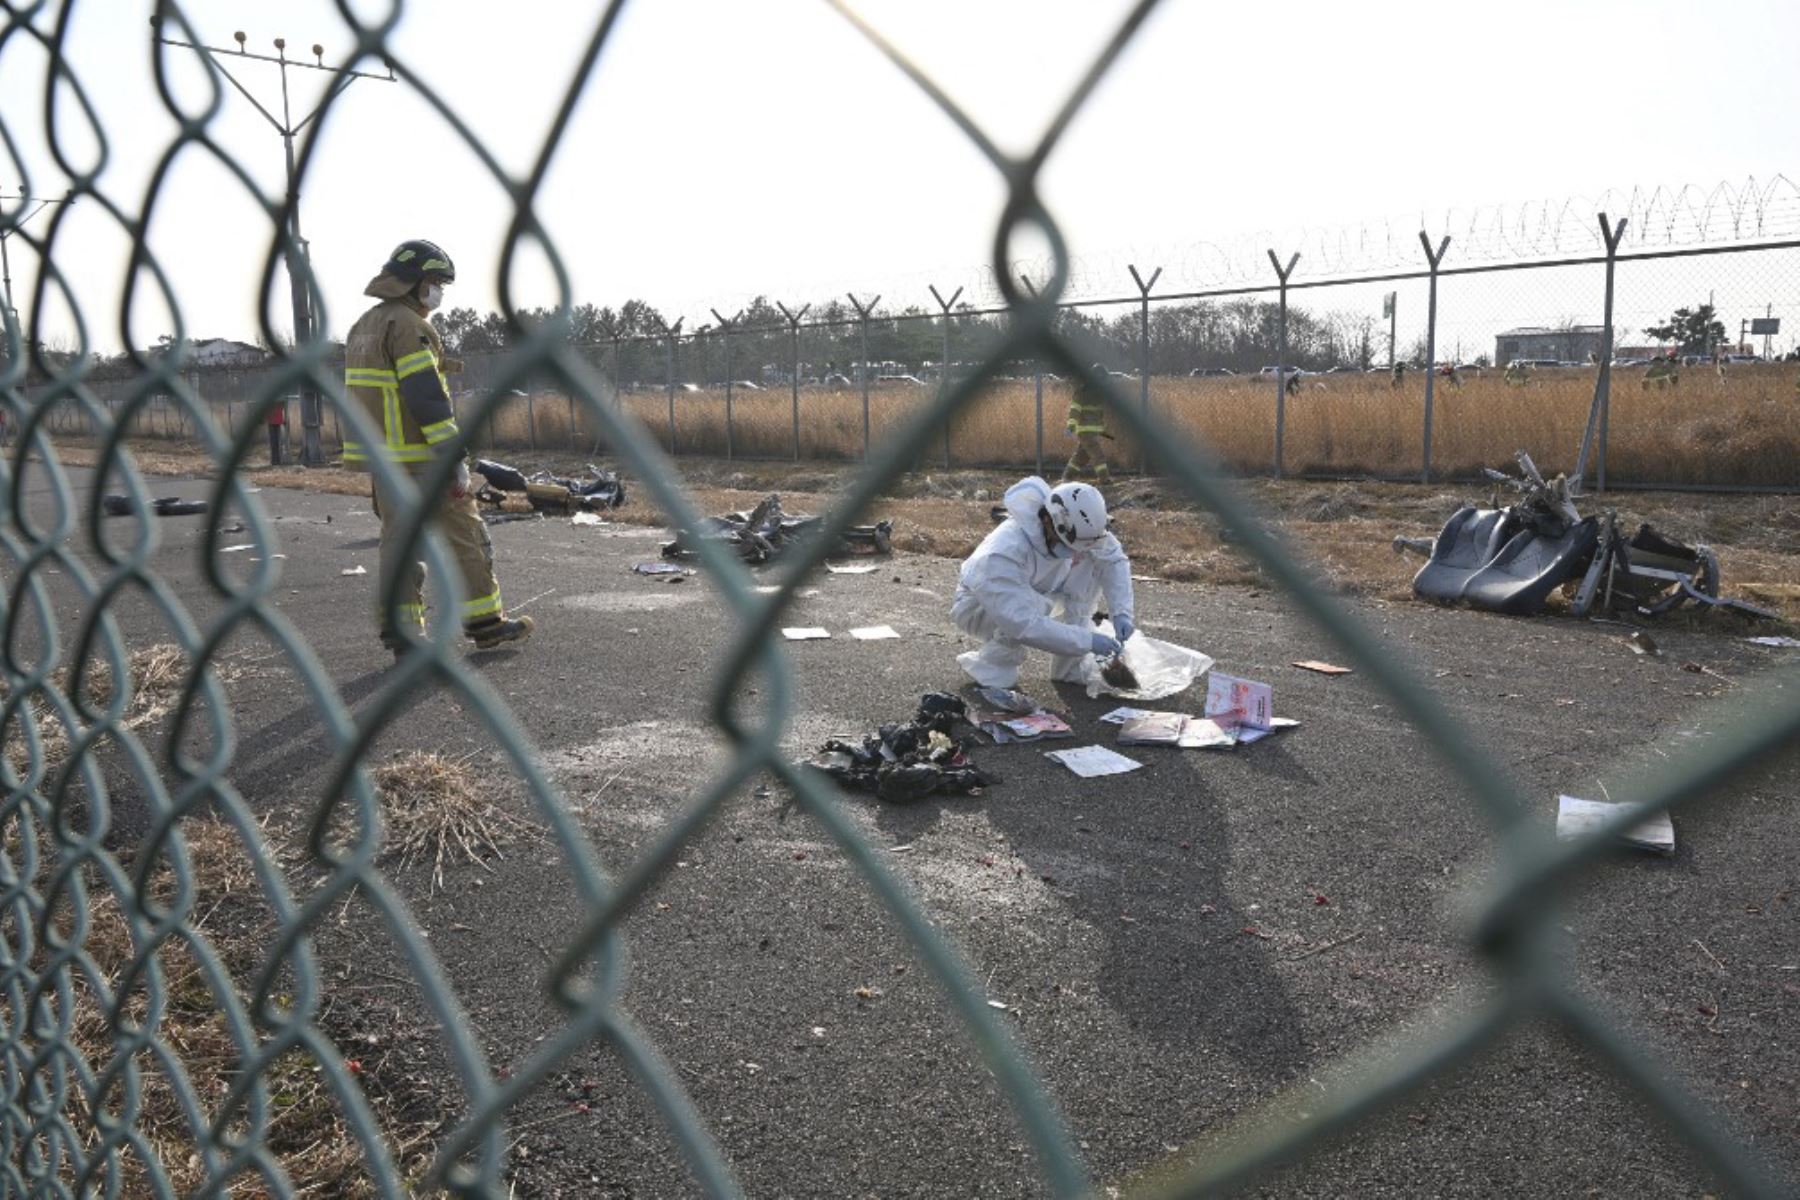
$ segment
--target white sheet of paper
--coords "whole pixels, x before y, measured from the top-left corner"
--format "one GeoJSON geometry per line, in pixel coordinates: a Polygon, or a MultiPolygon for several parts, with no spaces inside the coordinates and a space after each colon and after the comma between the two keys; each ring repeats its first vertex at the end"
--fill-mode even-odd
{"type": "Polygon", "coordinates": [[[785,627],[782,632],[785,638],[789,640],[803,640],[828,639],[831,635],[827,629],[818,627],[785,627]]]}
{"type": "Polygon", "coordinates": [[[583,511],[573,514],[571,524],[578,526],[598,526],[606,523],[597,515],[590,512],[583,511]]]}
{"type": "Polygon", "coordinates": [[[781,589],[776,585],[757,585],[753,587],[753,591],[758,594],[774,594],[781,589]]]}
{"type": "Polygon", "coordinates": [[[1088,778],[1119,774],[1139,769],[1143,764],[1115,752],[1104,746],[1093,745],[1069,749],[1046,752],[1046,757],[1061,763],[1078,776],[1088,778]]]}
{"type": "Polygon", "coordinates": [[[885,625],[870,627],[850,629],[851,636],[858,640],[882,640],[900,638],[900,634],[890,626],[885,625]]]}
{"type": "Polygon", "coordinates": [[[874,564],[840,566],[827,563],[827,569],[830,573],[837,574],[858,575],[871,573],[879,568],[874,564]]]}
{"type": "MultiPolygon", "coordinates": [[[[1588,835],[1625,806],[1619,803],[1591,801],[1563,794],[1558,797],[1559,805],[1555,835],[1563,841],[1588,835]]],[[[1655,815],[1623,832],[1620,839],[1640,848],[1668,854],[1674,854],[1675,844],[1673,824],[1667,811],[1655,815]]]]}
{"type": "Polygon", "coordinates": [[[255,548],[254,544],[250,543],[244,543],[220,548],[217,552],[222,554],[229,553],[238,552],[255,548]]]}
{"type": "Polygon", "coordinates": [[[340,574],[344,576],[362,576],[368,573],[365,566],[360,565],[351,568],[341,569],[340,574]]]}
{"type": "Polygon", "coordinates": [[[1149,711],[1127,706],[1122,706],[1100,716],[1097,720],[1110,724],[1121,725],[1129,720],[1145,714],[1149,711]]]}

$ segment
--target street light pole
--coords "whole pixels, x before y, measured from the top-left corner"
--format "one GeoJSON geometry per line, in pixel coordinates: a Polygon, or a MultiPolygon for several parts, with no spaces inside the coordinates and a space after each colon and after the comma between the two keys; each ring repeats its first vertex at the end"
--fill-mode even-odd
{"type": "MultiPolygon", "coordinates": [[[[37,206],[6,228],[0,229],[0,280],[3,280],[6,310],[17,324],[17,311],[13,301],[9,254],[6,250],[6,243],[10,236],[50,205],[72,203],[74,198],[71,190],[63,198],[39,200],[37,206]]],[[[24,204],[30,203],[32,197],[24,191],[22,186],[18,195],[9,197],[0,193],[0,201],[17,200],[24,204]]]]}
{"type": "MultiPolygon", "coordinates": [[[[323,47],[315,43],[311,48],[317,61],[313,64],[285,57],[285,38],[275,38],[276,57],[246,51],[246,34],[235,32],[236,51],[159,37],[161,44],[197,50],[241,93],[284,139],[286,182],[285,195],[290,237],[286,251],[296,348],[310,340],[313,333],[312,308],[301,268],[306,247],[301,231],[294,140],[319,114],[322,108],[357,79],[397,82],[391,67],[385,76],[323,64],[323,47]],[[220,55],[277,64],[281,77],[282,114],[279,120],[220,62],[220,55]],[[323,71],[338,77],[318,104],[298,123],[292,119],[287,71],[289,66],[323,71]]],[[[322,466],[321,425],[321,400],[315,386],[303,382],[300,396],[304,433],[302,460],[308,466],[322,466]]],[[[160,27],[160,17],[151,17],[151,25],[160,27]]]]}

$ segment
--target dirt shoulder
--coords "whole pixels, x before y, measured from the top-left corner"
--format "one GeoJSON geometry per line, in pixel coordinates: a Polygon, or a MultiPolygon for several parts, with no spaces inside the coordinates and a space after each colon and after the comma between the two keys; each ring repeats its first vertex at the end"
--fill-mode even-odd
{"type": "MultiPolygon", "coordinates": [[[[1406,599],[1419,561],[1396,553],[1393,538],[1431,536],[1460,504],[1492,500],[1486,490],[1472,484],[1405,484],[1380,481],[1331,482],[1255,479],[1237,482],[1268,521],[1317,567],[1322,583],[1340,593],[1406,599]]],[[[1783,495],[1608,492],[1603,503],[1617,510],[1626,529],[1643,521],[1684,542],[1709,544],[1720,556],[1724,594],[1776,609],[1787,626],[1800,623],[1800,498],[1783,495]]],[[[1261,568],[1238,551],[1219,521],[1163,479],[1128,477],[1117,478],[1107,489],[1117,528],[1139,573],[1174,580],[1262,587],[1272,584],[1261,568]]],[[[992,526],[990,511],[1016,472],[921,469],[898,480],[868,516],[895,521],[895,547],[911,552],[958,558],[968,554],[992,526]]],[[[759,463],[683,458],[683,481],[699,509],[711,513],[748,509],[770,492],[779,492],[788,512],[824,512],[857,475],[858,465],[759,463]]],[[[261,467],[244,472],[253,485],[342,494],[367,494],[368,476],[336,468],[261,467]]],[[[195,449],[137,447],[136,464],[145,474],[202,479],[216,475],[214,460],[195,449]]],[[[509,456],[510,465],[529,471],[577,472],[588,460],[568,455],[509,456]]],[[[666,520],[638,488],[629,503],[609,517],[622,523],[654,526],[666,520]]],[[[1739,633],[1745,622],[1719,614],[1677,613],[1673,619],[1739,633]]],[[[59,453],[71,465],[92,465],[97,454],[88,447],[63,447],[59,453]]]]}

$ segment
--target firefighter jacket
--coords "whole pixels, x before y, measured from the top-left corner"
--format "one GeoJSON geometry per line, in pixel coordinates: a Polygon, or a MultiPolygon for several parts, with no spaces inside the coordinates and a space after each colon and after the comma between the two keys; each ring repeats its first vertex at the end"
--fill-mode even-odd
{"type": "Polygon", "coordinates": [[[444,359],[440,335],[426,317],[404,299],[388,299],[367,311],[352,327],[346,341],[345,385],[348,395],[359,403],[384,441],[374,448],[346,437],[342,462],[347,467],[368,470],[370,460],[378,455],[414,473],[437,458],[438,446],[459,434],[444,375],[444,359]]]}
{"type": "Polygon", "coordinates": [[[1068,429],[1077,436],[1088,434],[1105,434],[1105,412],[1103,402],[1099,394],[1078,381],[1075,387],[1073,397],[1068,412],[1068,429]]]}

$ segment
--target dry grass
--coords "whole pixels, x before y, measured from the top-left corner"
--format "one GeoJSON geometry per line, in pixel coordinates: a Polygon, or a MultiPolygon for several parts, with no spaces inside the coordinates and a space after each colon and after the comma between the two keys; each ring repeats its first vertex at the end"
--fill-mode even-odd
{"type": "MultiPolygon", "coordinates": [[[[1617,372],[1610,402],[1608,464],[1612,478],[1756,486],[1800,484],[1800,431],[1791,420],[1795,368],[1787,363],[1738,367],[1722,382],[1710,372],[1690,372],[1676,388],[1643,387],[1640,368],[1617,372]]],[[[1529,446],[1551,472],[1571,468],[1593,397],[1595,375],[1587,369],[1540,371],[1522,387],[1506,385],[1497,371],[1471,375],[1457,388],[1439,380],[1433,404],[1433,466],[1440,474],[1473,474],[1485,465],[1509,462],[1515,448],[1529,446]]],[[[1284,464],[1293,473],[1407,475],[1420,469],[1425,383],[1416,373],[1395,389],[1385,375],[1342,374],[1308,379],[1302,391],[1285,402],[1284,464]]],[[[1187,435],[1206,444],[1235,471],[1262,473],[1273,463],[1276,408],[1274,384],[1256,379],[1158,377],[1151,380],[1151,405],[1187,435]]],[[[1027,380],[992,384],[951,422],[951,461],[976,465],[1029,464],[1036,458],[1036,386],[1027,380]]],[[[846,461],[862,457],[862,397],[857,390],[806,388],[800,394],[800,459],[846,461]]],[[[785,390],[734,395],[732,450],[745,458],[780,458],[794,455],[792,400],[785,390]]],[[[717,390],[677,395],[675,442],[678,452],[715,455],[726,453],[724,394],[717,390]]],[[[878,448],[934,396],[930,387],[886,384],[870,391],[870,443],[878,448]]],[[[1047,459],[1068,454],[1063,430],[1070,385],[1044,386],[1044,445],[1047,459]]],[[[657,393],[625,395],[623,403],[665,447],[669,441],[667,400],[657,393]]],[[[519,401],[497,412],[494,437],[501,445],[523,446],[519,401]]],[[[1108,447],[1115,462],[1136,464],[1141,456],[1128,437],[1121,436],[1108,447]]],[[[550,396],[537,402],[539,413],[566,411],[566,400],[550,396]]],[[[926,460],[941,463],[942,439],[934,439],[926,460]]],[[[566,446],[540,429],[539,446],[566,446]]],[[[1120,381],[1135,401],[1136,383],[1120,381]]]]}
{"type": "Polygon", "coordinates": [[[413,751],[397,755],[372,771],[385,829],[384,856],[405,868],[429,858],[433,892],[442,886],[446,864],[458,859],[490,869],[489,861],[505,859],[504,848],[522,839],[539,837],[535,827],[494,804],[484,779],[470,768],[468,758],[450,759],[436,753],[413,751]]]}
{"type": "MultiPolygon", "coordinates": [[[[194,889],[185,930],[150,949],[134,932],[117,896],[91,865],[81,871],[88,888],[87,927],[82,943],[93,970],[71,970],[70,1046],[96,1071],[119,1054],[119,1029],[148,1028],[164,1052],[175,1060],[208,1121],[216,1116],[248,1057],[220,1010],[214,983],[185,939],[204,939],[230,977],[225,985],[242,994],[264,963],[276,924],[251,865],[251,851],[231,825],[214,817],[186,820],[181,827],[194,889]],[[147,953],[160,973],[162,1010],[152,1029],[150,999],[140,974],[129,980],[131,964],[147,953]],[[105,996],[113,995],[118,1016],[109,1017],[105,996]]],[[[295,1048],[275,1059],[262,1073],[270,1104],[260,1140],[298,1195],[361,1197],[376,1195],[362,1146],[344,1119],[341,1103],[311,1051],[295,1048]]],[[[145,1048],[129,1060],[140,1089],[133,1124],[177,1194],[190,1194],[208,1181],[178,1089],[163,1059],[145,1048]]],[[[397,1074],[407,1055],[389,1072],[371,1049],[350,1068],[403,1175],[418,1179],[431,1162],[439,1120],[428,1094],[390,1086],[383,1074],[397,1074]]],[[[117,1084],[96,1097],[77,1087],[72,1093],[68,1116],[89,1150],[98,1144],[97,1111],[124,1116],[124,1097],[117,1084]]],[[[151,1169],[137,1151],[124,1146],[115,1152],[121,1195],[150,1195],[151,1169]]],[[[176,901],[176,878],[166,853],[153,864],[145,893],[152,911],[165,910],[176,901]]],[[[234,1179],[231,1195],[262,1197],[277,1194],[267,1181],[251,1172],[234,1179]]],[[[248,1132],[248,1116],[240,1109],[229,1125],[237,1133],[248,1132]]],[[[72,930],[64,912],[55,923],[66,938],[72,930]]],[[[54,855],[40,855],[44,874],[55,868],[54,855]]]]}

